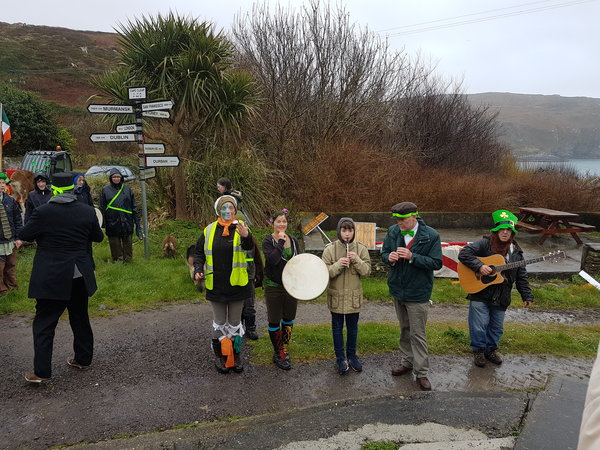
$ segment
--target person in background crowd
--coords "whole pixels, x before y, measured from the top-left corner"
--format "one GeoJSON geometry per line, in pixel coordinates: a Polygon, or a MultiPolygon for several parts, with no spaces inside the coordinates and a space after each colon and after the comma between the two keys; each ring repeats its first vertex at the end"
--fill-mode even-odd
{"type": "Polygon", "coordinates": [[[247,258],[249,280],[251,287],[251,296],[245,299],[242,314],[242,321],[244,325],[245,334],[248,339],[255,340],[259,337],[256,330],[255,288],[262,286],[262,283],[264,275],[264,266],[256,238],[252,234],[253,245],[253,249],[246,252],[247,258]]]}
{"type": "Polygon", "coordinates": [[[34,183],[34,190],[28,194],[25,204],[25,213],[24,220],[25,224],[28,222],[31,215],[36,208],[47,203],[52,195],[51,191],[48,186],[48,180],[46,176],[42,171],[35,174],[34,183]]]}
{"type": "Polygon", "coordinates": [[[53,341],[58,320],[66,308],[69,313],[69,321],[74,337],[73,346],[74,356],[67,359],[67,364],[79,370],[87,370],[92,362],[93,352],[93,334],[88,315],[88,298],[97,290],[92,253],[89,249],[92,241],[101,242],[104,237],[93,208],[77,201],[74,192],[73,177],[71,173],[55,173],[53,179],[53,189],[55,196],[46,204],[34,210],[28,222],[19,232],[19,238],[28,241],[36,241],[37,246],[32,269],[28,295],[36,300],[36,311],[33,323],[34,361],[34,371],[24,374],[26,381],[33,383],[42,383],[52,377],[52,366],[53,341]]]}
{"type": "Polygon", "coordinates": [[[246,221],[249,226],[252,226],[252,223],[247,213],[244,209],[242,203],[242,193],[238,190],[233,190],[231,181],[227,178],[221,178],[217,181],[216,188],[220,195],[230,195],[234,197],[238,203],[236,208],[239,219],[246,221]]]}
{"type": "Polygon", "coordinates": [[[142,234],[138,216],[136,204],[133,193],[129,187],[125,185],[122,175],[118,169],[112,168],[109,173],[109,185],[103,187],[100,195],[99,204],[99,208],[103,215],[103,225],[106,231],[113,261],[131,262],[133,254],[132,243],[133,230],[135,225],[137,235],[141,240],[142,234]]]}
{"type": "Polygon", "coordinates": [[[0,210],[0,296],[5,295],[8,291],[18,289],[16,272],[17,250],[22,246],[22,241],[17,237],[18,233],[22,226],[22,222],[21,211],[16,201],[9,195],[5,192],[7,183],[9,181],[8,176],[4,173],[0,173],[0,197],[1,201],[0,210]]]}
{"type": "Polygon", "coordinates": [[[198,280],[205,279],[206,298],[211,304],[213,312],[213,321],[212,348],[215,355],[215,364],[219,373],[228,373],[231,369],[235,372],[243,372],[243,366],[241,358],[243,329],[241,320],[244,301],[251,296],[252,283],[248,276],[247,251],[253,250],[252,236],[246,224],[235,219],[236,209],[236,201],[234,197],[226,195],[218,198],[214,206],[218,219],[206,227],[197,242],[194,257],[194,278],[198,280]]]}
{"type": "Polygon", "coordinates": [[[289,353],[289,343],[291,338],[293,325],[295,320],[298,301],[287,293],[282,282],[282,272],[288,260],[300,253],[299,243],[296,238],[286,233],[288,225],[287,216],[288,210],[284,209],[273,214],[270,220],[273,226],[273,233],[265,236],[262,245],[262,249],[265,256],[265,275],[263,282],[268,318],[268,328],[270,337],[274,350],[273,361],[276,366],[284,370],[291,370],[291,361],[289,353]]]}
{"type": "Polygon", "coordinates": [[[362,371],[362,366],[356,354],[359,315],[363,299],[363,292],[360,278],[369,276],[371,268],[369,252],[365,245],[355,241],[355,224],[351,218],[344,217],[339,220],[337,227],[338,240],[326,246],[322,258],[328,268],[330,281],[327,293],[328,306],[331,313],[333,339],[337,370],[340,375],[346,374],[350,367],[356,371],[362,371]],[[344,321],[346,322],[347,334],[346,350],[344,348],[344,339],[343,334],[344,321]]]}
{"type": "Polygon", "coordinates": [[[77,200],[89,205],[93,207],[94,206],[91,194],[90,188],[83,174],[77,171],[74,176],[75,193],[77,200]]]}
{"type": "Polygon", "coordinates": [[[421,390],[428,391],[432,389],[428,376],[429,366],[428,349],[426,338],[426,326],[434,278],[432,273],[442,267],[442,253],[440,236],[433,228],[429,227],[419,215],[417,206],[411,202],[402,202],[392,206],[392,215],[396,222],[388,231],[382,247],[381,257],[383,262],[389,264],[388,285],[393,298],[397,316],[400,324],[400,345],[401,363],[400,367],[392,369],[392,375],[399,376],[413,372],[421,390]]]}
{"type": "MultiPolygon", "coordinates": [[[[468,320],[471,346],[474,354],[474,363],[479,367],[484,367],[487,360],[499,366],[503,361],[496,351],[503,332],[503,325],[506,310],[511,302],[511,291],[514,283],[521,296],[524,307],[529,308],[533,303],[533,295],[529,285],[527,271],[524,266],[502,271],[504,282],[497,284],[493,284],[476,293],[468,294],[466,299],[470,300],[468,320]]],[[[472,270],[482,276],[493,274],[493,269],[478,259],[496,254],[502,255],[507,262],[523,261],[523,251],[514,239],[516,232],[515,225],[518,220],[516,216],[507,210],[498,210],[491,214],[495,226],[491,230],[491,235],[463,247],[458,256],[459,261],[472,270]]]]}

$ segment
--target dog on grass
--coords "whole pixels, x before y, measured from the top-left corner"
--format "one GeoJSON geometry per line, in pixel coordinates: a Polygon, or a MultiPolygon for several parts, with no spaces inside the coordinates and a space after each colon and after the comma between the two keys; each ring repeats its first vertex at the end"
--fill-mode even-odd
{"type": "Polygon", "coordinates": [[[172,235],[167,235],[163,242],[163,252],[164,256],[170,258],[174,258],[176,257],[177,249],[177,242],[176,238],[172,235]]]}

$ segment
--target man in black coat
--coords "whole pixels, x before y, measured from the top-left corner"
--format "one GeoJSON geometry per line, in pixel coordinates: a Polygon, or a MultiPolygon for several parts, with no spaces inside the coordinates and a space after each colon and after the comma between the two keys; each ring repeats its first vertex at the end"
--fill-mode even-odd
{"type": "Polygon", "coordinates": [[[58,320],[66,308],[69,312],[69,319],[74,337],[74,357],[68,359],[67,364],[83,370],[88,368],[92,361],[93,351],[93,335],[88,314],[88,298],[97,290],[91,246],[91,242],[101,242],[104,237],[93,207],[77,201],[73,191],[73,175],[66,173],[56,173],[53,178],[53,188],[55,195],[47,204],[41,206],[34,211],[29,221],[19,232],[19,238],[26,241],[37,241],[37,249],[35,254],[29,287],[29,298],[36,298],[36,313],[33,323],[34,357],[34,371],[25,375],[26,381],[34,383],[40,383],[50,378],[54,335],[58,320]]]}

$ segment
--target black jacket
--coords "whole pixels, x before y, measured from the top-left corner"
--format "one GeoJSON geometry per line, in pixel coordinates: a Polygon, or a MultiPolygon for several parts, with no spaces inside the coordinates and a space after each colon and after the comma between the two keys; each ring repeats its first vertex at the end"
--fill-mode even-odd
{"type": "Polygon", "coordinates": [[[75,264],[83,276],[88,295],[92,295],[97,290],[92,253],[90,250],[91,242],[102,242],[103,236],[94,209],[76,200],[73,194],[61,194],[55,198],[69,196],[67,203],[61,203],[52,201],[34,210],[29,221],[20,231],[18,235],[20,239],[27,241],[37,241],[37,247],[34,259],[29,288],[29,298],[58,300],[70,300],[75,264]]]}
{"type": "MultiPolygon", "coordinates": [[[[501,283],[488,286],[479,292],[467,295],[467,299],[474,301],[480,301],[489,302],[506,310],[510,304],[512,287],[516,282],[516,287],[523,301],[533,301],[533,295],[529,285],[527,272],[525,266],[503,271],[501,273],[505,280],[501,283]]],[[[489,237],[485,237],[480,240],[467,245],[460,251],[458,257],[459,261],[475,272],[477,272],[483,264],[477,257],[484,257],[493,255],[489,237]]],[[[523,252],[516,242],[513,241],[513,253],[510,254],[508,262],[523,261],[523,252]]]]}
{"type": "MultiPolygon", "coordinates": [[[[262,246],[262,250],[265,256],[265,277],[274,282],[282,285],[282,273],[287,261],[282,257],[284,249],[285,241],[282,239],[276,242],[270,233],[263,239],[262,246]]],[[[296,238],[288,234],[291,240],[292,257],[300,253],[300,248],[296,238]]]]}
{"type": "MultiPolygon", "coordinates": [[[[223,225],[217,224],[212,250],[213,256],[213,288],[206,291],[206,299],[210,301],[226,303],[232,301],[243,300],[251,296],[252,280],[245,286],[232,286],[230,283],[230,277],[232,269],[233,255],[233,241],[236,225],[232,223],[229,227],[229,236],[222,236],[224,229],[223,225]]],[[[204,265],[206,261],[206,256],[204,248],[205,240],[204,231],[197,242],[194,257],[194,263],[195,273],[204,273],[204,265]]],[[[246,238],[241,238],[240,246],[244,250],[251,250],[254,244],[250,233],[246,238]]]]}
{"type": "Polygon", "coordinates": [[[12,240],[15,240],[18,233],[22,226],[22,222],[21,211],[18,204],[17,204],[16,200],[5,192],[2,194],[2,207],[4,207],[9,223],[11,231],[11,236],[5,236],[2,228],[0,225],[0,242],[8,242],[12,240]]]}
{"type": "Polygon", "coordinates": [[[77,198],[77,200],[86,204],[93,207],[94,206],[91,194],[91,191],[89,186],[85,180],[83,186],[75,188],[75,194],[77,198]]]}
{"type": "Polygon", "coordinates": [[[43,189],[45,190],[40,190],[36,185],[34,190],[29,193],[25,203],[25,212],[24,223],[26,224],[29,220],[34,210],[39,207],[47,203],[52,196],[52,191],[48,188],[43,189]]]}
{"type": "MultiPolygon", "coordinates": [[[[117,236],[129,236],[133,234],[134,225],[138,222],[136,204],[133,193],[130,188],[122,182],[118,185],[111,183],[103,188],[100,195],[99,204],[99,208],[103,215],[103,226],[106,230],[106,235],[110,237],[117,236]],[[109,203],[118,193],[122,186],[122,191],[114,201],[111,206],[115,208],[123,209],[131,212],[131,214],[113,209],[107,209],[109,203]]],[[[115,173],[121,173],[116,169],[110,169],[109,177],[115,173]]]]}

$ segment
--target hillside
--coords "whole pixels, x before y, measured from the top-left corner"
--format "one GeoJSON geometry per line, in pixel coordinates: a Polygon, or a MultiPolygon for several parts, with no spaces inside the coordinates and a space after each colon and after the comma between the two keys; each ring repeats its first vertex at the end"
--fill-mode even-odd
{"type": "Polygon", "coordinates": [[[581,97],[563,97],[556,95],[531,95],[504,93],[484,93],[467,96],[473,104],[484,104],[499,112],[498,119],[501,125],[502,139],[512,148],[515,155],[520,156],[539,154],[553,155],[563,158],[600,158],[600,99],[581,97]]]}
{"type": "Polygon", "coordinates": [[[53,101],[66,106],[84,106],[86,99],[95,92],[89,84],[89,78],[116,64],[117,35],[112,33],[69,30],[71,29],[21,24],[9,24],[0,22],[0,80],[12,83],[23,89],[38,92],[44,99],[53,101]]]}
{"type": "MultiPolygon", "coordinates": [[[[0,80],[12,83],[23,89],[38,92],[43,98],[65,106],[75,107],[84,112],[87,99],[96,92],[89,84],[90,77],[116,65],[117,34],[111,33],[70,30],[71,29],[21,24],[0,23],[0,80]]],[[[540,154],[553,155],[565,158],[600,158],[600,99],[582,97],[572,98],[558,96],[528,95],[505,93],[481,93],[467,96],[474,105],[485,104],[499,112],[498,118],[503,139],[512,149],[516,156],[540,154]]],[[[87,145],[88,129],[72,129],[73,121],[65,117],[65,124],[78,140],[80,145],[87,145]]]]}

